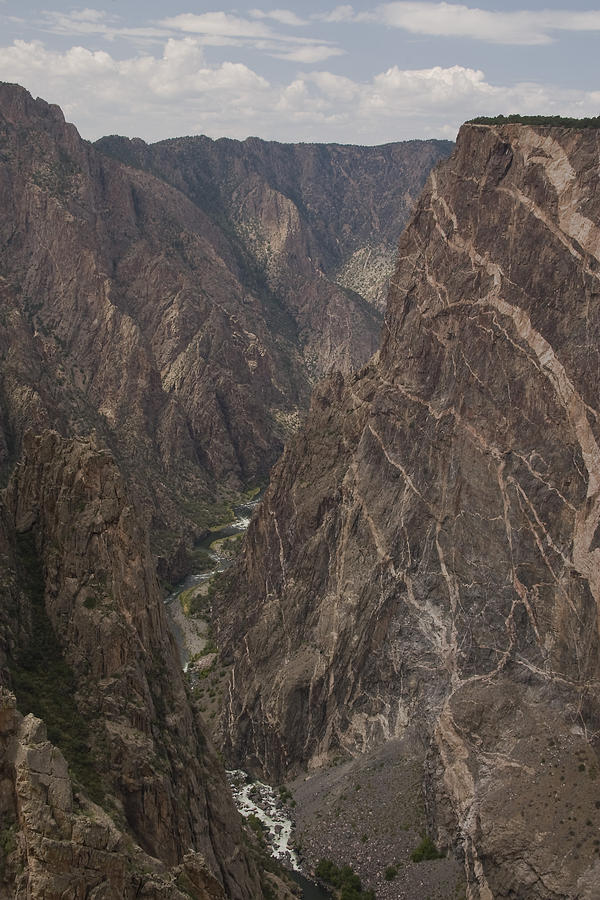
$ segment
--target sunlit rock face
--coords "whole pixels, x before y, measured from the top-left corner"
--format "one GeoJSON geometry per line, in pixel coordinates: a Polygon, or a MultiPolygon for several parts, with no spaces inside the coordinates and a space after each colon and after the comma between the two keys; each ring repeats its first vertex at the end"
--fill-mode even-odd
{"type": "Polygon", "coordinates": [[[284,452],[220,612],[222,641],[235,661],[224,725],[226,751],[234,760],[247,758],[272,776],[325,762],[340,753],[357,754],[403,732],[408,723],[418,723],[430,748],[425,780],[428,814],[438,842],[452,845],[464,860],[471,898],[594,898],[600,889],[600,789],[597,744],[599,727],[600,481],[599,421],[600,213],[598,132],[529,127],[464,125],[453,157],[432,174],[399,247],[380,351],[357,376],[331,378],[315,392],[307,424],[284,452]]]}

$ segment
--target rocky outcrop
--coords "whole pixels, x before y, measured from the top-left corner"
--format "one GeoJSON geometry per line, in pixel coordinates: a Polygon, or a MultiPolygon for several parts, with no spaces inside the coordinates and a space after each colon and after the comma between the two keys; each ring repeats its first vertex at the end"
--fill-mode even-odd
{"type": "Polygon", "coordinates": [[[133,880],[126,861],[136,860],[163,875],[173,874],[173,884],[208,884],[191,895],[254,899],[262,894],[255,866],[244,849],[241,825],[220,763],[205,736],[205,728],[183,682],[178,655],[168,629],[153,566],[148,537],[111,454],[82,439],[66,440],[51,430],[38,435],[26,434],[21,458],[5,492],[5,523],[13,524],[13,537],[7,530],[9,555],[4,564],[12,603],[1,606],[4,679],[8,678],[21,708],[43,716],[45,725],[28,715],[25,720],[7,703],[6,742],[3,755],[4,797],[12,797],[14,829],[24,871],[14,884],[36,897],[62,896],[62,889],[108,883],[95,896],[136,896],[142,882],[133,880]],[[71,777],[83,799],[84,813],[74,807],[71,777]],[[46,741],[46,725],[58,749],[46,741]]]}
{"type": "Polygon", "coordinates": [[[221,640],[234,664],[224,725],[224,747],[233,761],[247,758],[273,778],[345,754],[365,752],[417,723],[430,746],[426,778],[427,810],[435,838],[464,858],[471,898],[591,898],[600,890],[598,752],[599,604],[597,531],[600,505],[597,359],[600,345],[599,132],[526,127],[464,125],[453,157],[432,175],[400,244],[379,354],[357,376],[331,378],[315,393],[307,423],[279,461],[259,515],[250,528],[243,557],[219,609],[221,640]]]}
{"type": "Polygon", "coordinates": [[[191,852],[171,871],[133,846],[130,838],[122,833],[101,807],[92,803],[80,794],[74,794],[67,764],[61,752],[48,741],[44,724],[30,714],[24,718],[15,710],[15,697],[0,687],[0,754],[2,782],[2,842],[0,848],[0,897],[59,898],[67,895],[100,898],[162,897],[177,900],[192,896],[202,900],[226,900],[223,886],[211,873],[200,854],[191,852]]]}

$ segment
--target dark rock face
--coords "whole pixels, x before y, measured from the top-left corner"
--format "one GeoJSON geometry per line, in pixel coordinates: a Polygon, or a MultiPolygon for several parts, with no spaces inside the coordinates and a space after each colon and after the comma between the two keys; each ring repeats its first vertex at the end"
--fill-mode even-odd
{"type": "Polygon", "coordinates": [[[430,821],[441,844],[453,843],[464,859],[472,898],[592,898],[600,891],[598,733],[600,560],[596,537],[600,516],[600,471],[598,394],[600,237],[599,140],[596,133],[514,126],[464,126],[452,159],[431,175],[409,227],[401,239],[380,352],[358,376],[332,377],[315,393],[307,423],[282,456],[257,520],[253,523],[232,587],[243,614],[224,597],[219,614],[222,641],[235,662],[224,726],[226,751],[234,759],[248,758],[276,779],[304,765],[315,766],[341,751],[356,754],[403,733],[408,723],[418,723],[431,743],[426,785],[430,821]]]}
{"type": "MultiPolygon", "coordinates": [[[[3,490],[0,495],[0,685],[12,688],[27,717],[19,715],[12,694],[3,691],[0,736],[0,808],[7,826],[0,849],[0,894],[39,897],[223,897],[258,900],[263,891],[221,768],[186,689],[169,634],[155,574],[156,556],[168,575],[185,562],[185,544],[207,527],[203,515],[218,485],[239,488],[245,481],[264,477],[307,399],[312,376],[335,364],[349,368],[372,352],[379,325],[378,312],[357,294],[339,289],[309,257],[324,238],[303,225],[299,207],[247,166],[226,210],[204,195],[217,173],[194,168],[175,180],[176,157],[163,172],[125,166],[83,142],[58,110],[16,86],[1,84],[0,95],[0,457],[3,490]],[[253,242],[239,235],[256,225],[253,242]],[[284,269],[296,256],[299,262],[290,275],[284,269]]],[[[408,193],[447,146],[427,144],[397,203],[409,204],[408,193]]],[[[328,250],[334,269],[343,257],[328,250]]]]}
{"type": "Polygon", "coordinates": [[[191,896],[254,898],[263,895],[254,865],[245,855],[240,822],[217,757],[204,736],[204,726],[185,689],[178,656],[167,627],[146,531],[140,524],[112,455],[87,441],[62,439],[55,431],[25,437],[22,457],[5,493],[4,519],[15,530],[6,536],[3,568],[6,596],[0,612],[3,680],[8,669],[17,698],[48,710],[47,724],[55,729],[78,778],[76,803],[63,754],[46,739],[46,726],[29,715],[23,723],[12,702],[6,702],[5,744],[0,758],[6,819],[16,838],[17,896],[59,897],[63,891],[108,881],[112,892],[102,896],[138,896],[144,868],[157,872],[156,891],[147,896],[187,896],[177,890],[197,871],[205,873],[191,896]],[[74,695],[69,698],[64,671],[72,672],[74,695]],[[27,538],[30,544],[26,557],[14,547],[27,538]],[[90,757],[91,771],[81,768],[83,752],[90,757]],[[52,647],[59,642],[65,662],[61,663],[52,647]],[[38,571],[29,589],[27,567],[38,571]],[[162,882],[173,885],[171,893],[157,890],[162,882]],[[40,641],[40,620],[49,620],[40,641]]]}
{"type": "Polygon", "coordinates": [[[244,289],[227,243],[202,212],[177,191],[143,172],[127,171],[80,140],[74,128],[65,124],[60,112],[12,85],[0,88],[2,139],[0,189],[3,211],[0,263],[4,315],[0,338],[2,349],[3,462],[9,467],[16,461],[25,429],[57,428],[64,436],[97,434],[100,445],[109,446],[136,492],[156,540],[156,552],[174,549],[168,535],[201,528],[193,504],[210,500],[215,479],[237,481],[265,474],[279,447],[272,420],[296,412],[308,390],[294,363],[297,352],[265,311],[258,297],[244,289]]]}
{"type": "MultiPolygon", "coordinates": [[[[317,252],[323,233],[306,229],[297,205],[244,162],[244,175],[223,210],[217,182],[218,152],[205,173],[202,162],[177,176],[178,159],[167,156],[165,172],[125,166],[83,142],[58,110],[16,86],[1,84],[0,93],[0,459],[4,489],[0,498],[0,684],[14,688],[18,701],[37,713],[23,720],[9,694],[3,695],[0,806],[10,831],[2,841],[1,890],[12,896],[178,896],[260,898],[262,891],[255,864],[246,853],[241,827],[223,772],[185,688],[157,586],[155,557],[169,576],[186,560],[185,544],[207,527],[202,515],[220,483],[234,488],[265,475],[308,398],[311,377],[335,364],[348,368],[373,351],[380,314],[357,294],[339,289],[309,257],[317,252]],[[252,242],[239,235],[254,228],[252,242]]],[[[448,146],[424,144],[397,204],[407,206],[411,189],[448,146]]],[[[334,269],[343,257],[328,250],[334,269]]],[[[288,150],[270,148],[284,162],[288,150]]],[[[233,164],[223,160],[223,179],[233,164]]]]}
{"type": "Polygon", "coordinates": [[[202,900],[225,900],[224,889],[198,853],[188,852],[180,864],[169,871],[140,850],[132,848],[130,839],[119,830],[102,808],[89,802],[79,794],[75,796],[66,761],[58,749],[49,742],[43,722],[31,715],[24,718],[16,711],[13,696],[0,687],[0,768],[2,776],[2,812],[3,816],[2,873],[0,880],[0,896],[4,898],[57,898],[67,896],[87,896],[101,898],[134,898],[139,896],[180,900],[192,896],[202,900]]]}

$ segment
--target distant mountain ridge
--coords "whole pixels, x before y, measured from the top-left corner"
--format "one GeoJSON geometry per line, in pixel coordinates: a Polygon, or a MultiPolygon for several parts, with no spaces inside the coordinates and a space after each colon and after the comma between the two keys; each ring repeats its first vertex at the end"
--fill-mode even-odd
{"type": "Polygon", "coordinates": [[[282,144],[251,137],[242,142],[229,139],[213,140],[203,136],[172,139],[154,144],[112,136],[97,140],[95,147],[125,164],[146,170],[177,188],[212,218],[232,240],[252,271],[262,276],[274,296],[278,297],[298,325],[298,338],[312,378],[321,376],[335,366],[345,371],[365,363],[367,344],[374,333],[378,342],[379,314],[384,312],[388,283],[400,235],[431,167],[451,152],[451,141],[410,141],[373,147],[330,144],[282,144]],[[369,273],[368,278],[360,277],[361,270],[369,273]]]}

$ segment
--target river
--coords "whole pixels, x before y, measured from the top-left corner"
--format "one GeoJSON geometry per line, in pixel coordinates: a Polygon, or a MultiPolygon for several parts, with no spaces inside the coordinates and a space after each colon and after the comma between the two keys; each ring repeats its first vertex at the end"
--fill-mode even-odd
{"type": "Polygon", "coordinates": [[[254,499],[233,507],[234,520],[210,531],[208,535],[198,544],[197,549],[205,550],[212,563],[210,567],[198,573],[192,573],[164,600],[170,627],[177,644],[184,672],[188,669],[191,659],[204,651],[209,641],[210,631],[208,619],[201,616],[188,617],[182,608],[181,599],[196,588],[208,587],[215,575],[226,570],[233,560],[234,555],[228,546],[236,536],[243,534],[248,528],[253,513],[262,498],[262,493],[254,499]]]}
{"type": "MultiPolygon", "coordinates": [[[[170,627],[177,644],[183,669],[187,671],[192,660],[205,652],[210,643],[210,628],[208,617],[186,615],[182,606],[182,600],[195,594],[202,594],[205,585],[207,594],[211,580],[230,566],[235,556],[232,548],[228,546],[236,536],[244,533],[250,524],[251,518],[262,497],[262,493],[254,499],[233,507],[234,520],[214,530],[199,544],[199,548],[206,550],[213,563],[211,567],[199,573],[190,574],[164,601],[170,627]]],[[[291,876],[301,888],[303,900],[331,900],[331,894],[315,883],[309,880],[302,871],[301,864],[292,842],[293,823],[286,803],[279,793],[271,786],[255,780],[242,770],[229,770],[227,774],[236,806],[244,817],[255,816],[262,825],[266,842],[272,855],[287,868],[291,876]]]]}

